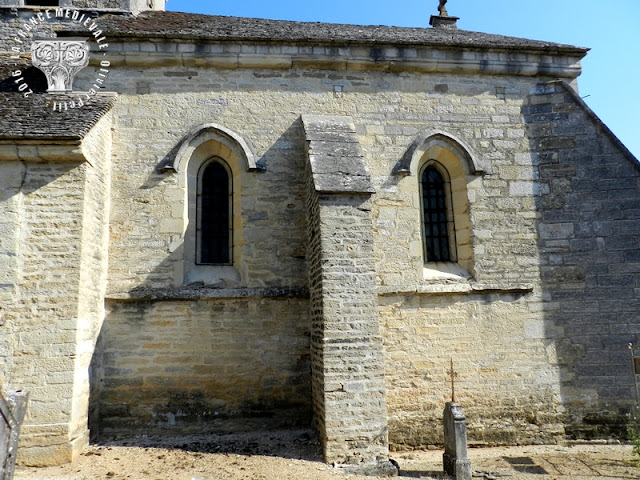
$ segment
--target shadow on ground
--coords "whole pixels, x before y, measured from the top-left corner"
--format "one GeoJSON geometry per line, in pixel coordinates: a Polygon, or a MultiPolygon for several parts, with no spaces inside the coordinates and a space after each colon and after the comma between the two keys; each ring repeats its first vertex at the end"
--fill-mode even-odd
{"type": "Polygon", "coordinates": [[[430,479],[447,480],[454,478],[450,476],[441,471],[425,471],[403,470],[401,469],[398,476],[401,478],[420,478],[424,479],[426,478],[430,479]]]}
{"type": "Polygon", "coordinates": [[[298,429],[294,430],[281,430],[269,432],[249,432],[243,433],[194,435],[170,437],[141,435],[134,438],[122,438],[115,440],[97,442],[96,445],[103,446],[112,446],[177,449],[194,453],[221,453],[241,455],[254,455],[286,458],[321,462],[323,459],[320,444],[314,431],[309,429],[298,429]]]}

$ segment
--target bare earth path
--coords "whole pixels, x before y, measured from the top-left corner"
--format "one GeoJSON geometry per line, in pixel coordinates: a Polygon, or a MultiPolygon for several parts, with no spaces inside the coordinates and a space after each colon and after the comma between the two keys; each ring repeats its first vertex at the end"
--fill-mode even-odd
{"type": "MultiPolygon", "coordinates": [[[[92,445],[74,464],[47,468],[17,467],[15,480],[269,480],[366,480],[372,477],[349,475],[320,461],[319,448],[312,434],[306,431],[267,433],[261,436],[236,434],[217,437],[190,437],[170,444],[158,439],[143,438],[137,441],[138,446],[130,444],[92,445]]],[[[623,445],[592,445],[501,447],[469,450],[475,479],[535,480],[640,480],[640,467],[631,462],[631,447],[623,445]]],[[[400,478],[449,479],[442,473],[441,450],[397,452],[392,455],[401,467],[400,478]]]]}

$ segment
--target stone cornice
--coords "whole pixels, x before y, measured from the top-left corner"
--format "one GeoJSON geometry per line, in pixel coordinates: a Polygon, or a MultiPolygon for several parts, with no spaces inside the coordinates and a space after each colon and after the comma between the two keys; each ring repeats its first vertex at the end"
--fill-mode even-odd
{"type": "Polygon", "coordinates": [[[313,46],[302,44],[253,44],[244,42],[190,43],[161,39],[154,41],[147,39],[130,39],[125,43],[110,41],[109,50],[111,65],[115,67],[159,67],[172,66],[229,69],[267,69],[284,70],[301,68],[364,71],[474,74],[497,75],[538,76],[573,79],[581,74],[580,60],[585,55],[580,52],[551,53],[533,48],[506,49],[499,47],[492,49],[486,47],[464,48],[413,46],[404,47],[379,45],[313,46]]]}
{"type": "Polygon", "coordinates": [[[41,141],[31,141],[31,143],[25,143],[17,144],[17,140],[12,144],[0,143],[0,161],[23,161],[28,162],[37,161],[74,163],[88,161],[80,141],[61,141],[57,144],[45,144],[41,141]]]}
{"type": "Polygon", "coordinates": [[[153,288],[139,287],[127,292],[108,292],[105,297],[107,301],[124,301],[128,302],[149,301],[179,301],[200,300],[262,298],[308,298],[309,294],[307,287],[275,287],[253,288],[216,288],[204,286],[196,286],[190,285],[182,287],[153,288]]]}

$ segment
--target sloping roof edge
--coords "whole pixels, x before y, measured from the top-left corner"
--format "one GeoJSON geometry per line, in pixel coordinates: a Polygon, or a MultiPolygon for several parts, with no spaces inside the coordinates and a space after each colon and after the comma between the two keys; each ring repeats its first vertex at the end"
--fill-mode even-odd
{"type": "MultiPolygon", "coordinates": [[[[109,38],[178,39],[209,41],[228,41],[283,43],[296,43],[360,45],[438,46],[444,48],[490,48],[494,49],[544,52],[548,54],[566,54],[583,57],[590,49],[570,45],[455,29],[341,24],[318,22],[305,22],[197,14],[166,11],[147,11],[135,16],[108,15],[100,17],[99,25],[109,38]]],[[[75,32],[72,27],[65,27],[59,32],[75,32]]]]}
{"type": "Polygon", "coordinates": [[[71,108],[71,102],[75,102],[84,95],[79,93],[62,95],[35,94],[25,98],[21,93],[0,93],[0,143],[35,144],[48,144],[55,143],[80,144],[91,130],[113,107],[117,100],[117,96],[113,94],[106,95],[100,94],[86,101],[83,106],[71,108]],[[61,105],[62,111],[53,110],[54,101],[61,105]]]}
{"type": "Polygon", "coordinates": [[[588,105],[572,87],[564,80],[560,79],[556,79],[545,83],[550,84],[560,85],[584,111],[602,130],[607,137],[613,142],[616,147],[620,149],[627,159],[630,161],[640,170],[640,161],[622,142],[615,134],[600,118],[588,105]]]}

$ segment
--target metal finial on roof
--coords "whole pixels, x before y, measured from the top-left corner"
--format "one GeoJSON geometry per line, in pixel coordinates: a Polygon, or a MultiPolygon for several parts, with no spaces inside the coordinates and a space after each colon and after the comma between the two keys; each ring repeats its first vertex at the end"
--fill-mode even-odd
{"type": "Polygon", "coordinates": [[[440,14],[440,16],[445,17],[449,16],[445,6],[448,0],[440,0],[438,10],[440,14]]]}
{"type": "Polygon", "coordinates": [[[439,15],[432,15],[429,24],[435,28],[457,29],[457,21],[460,17],[453,16],[449,16],[445,5],[447,2],[447,0],[440,0],[438,8],[439,15]]]}

